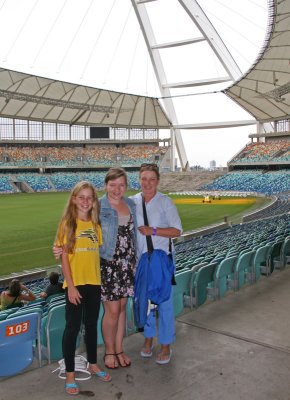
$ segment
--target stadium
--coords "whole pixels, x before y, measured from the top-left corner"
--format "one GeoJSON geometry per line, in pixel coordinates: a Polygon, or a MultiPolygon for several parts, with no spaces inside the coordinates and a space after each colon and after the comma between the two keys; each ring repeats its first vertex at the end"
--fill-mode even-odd
{"type": "MultiPolygon", "coordinates": [[[[177,331],[171,364],[162,368],[138,357],[143,337],[135,328],[132,301],[128,301],[125,346],[132,355],[133,367],[112,371],[112,383],[104,385],[85,379],[80,396],[100,396],[104,399],[161,399],[245,399],[285,399],[289,397],[288,369],[290,365],[288,340],[289,330],[288,305],[289,301],[290,227],[290,162],[289,31],[290,1],[267,1],[268,19],[265,38],[253,61],[241,69],[229,49],[204,2],[192,0],[170,0],[168,10],[177,21],[182,11],[199,36],[187,38],[172,35],[158,43],[159,33],[154,31],[157,13],[166,13],[165,0],[132,0],[123,8],[129,8],[118,43],[129,41],[124,32],[132,14],[142,37],[142,45],[148,53],[159,95],[135,93],[119,88],[116,80],[102,85],[75,83],[68,73],[31,73],[25,63],[22,70],[0,63],[0,213],[2,224],[0,236],[0,291],[5,290],[12,278],[18,278],[38,297],[27,305],[0,311],[0,362],[1,397],[60,398],[65,396],[58,362],[62,357],[62,335],[65,323],[65,296],[57,296],[46,301],[39,296],[47,285],[49,271],[63,272],[52,253],[57,225],[67,198],[74,185],[81,180],[91,181],[100,197],[104,194],[104,177],[110,167],[123,167],[128,175],[128,196],[140,191],[139,170],[142,163],[157,164],[161,175],[159,190],[169,195],[177,207],[183,226],[183,235],[175,239],[176,281],[174,288],[174,309],[177,331]],[[193,164],[190,158],[191,149],[185,145],[187,133],[197,130],[247,129],[247,138],[234,154],[226,146],[227,167],[207,169],[193,164]],[[242,118],[234,120],[225,106],[225,117],[210,121],[207,110],[205,122],[181,121],[179,112],[196,107],[196,97],[219,96],[243,111],[242,118]],[[188,46],[200,46],[205,43],[216,65],[199,77],[197,70],[181,71],[175,76],[165,69],[169,50],[185,48],[185,59],[181,63],[182,52],[177,53],[181,64],[191,63],[188,46]],[[21,330],[27,321],[35,335],[26,339],[21,330]]],[[[60,58],[58,69],[67,62],[73,41],[81,34],[82,22],[97,9],[97,2],[91,1],[74,31],[69,33],[72,40],[60,58]]],[[[36,63],[65,10],[65,1],[61,10],[54,9],[51,28],[30,57],[31,65],[36,63]]],[[[28,14],[19,26],[18,35],[4,51],[8,60],[34,13],[36,3],[24,9],[28,14]]],[[[109,1],[111,9],[101,10],[97,25],[107,27],[114,12],[121,18],[120,2],[109,1]]],[[[101,324],[104,311],[102,306],[98,323],[98,348],[100,363],[104,345],[101,324]]],[[[91,45],[100,58],[101,29],[97,41],[91,45]]],[[[84,337],[80,335],[76,354],[84,353],[84,337]]],[[[86,58],[86,71],[94,61],[93,50],[86,58]]],[[[4,2],[0,14],[0,23],[6,14],[4,2]]],[[[227,10],[241,12],[232,5],[227,10]]],[[[103,65],[107,72],[114,67],[103,65]]],[[[213,107],[211,118],[216,118],[213,107]]],[[[133,72],[133,60],[129,69],[133,72]]]]}

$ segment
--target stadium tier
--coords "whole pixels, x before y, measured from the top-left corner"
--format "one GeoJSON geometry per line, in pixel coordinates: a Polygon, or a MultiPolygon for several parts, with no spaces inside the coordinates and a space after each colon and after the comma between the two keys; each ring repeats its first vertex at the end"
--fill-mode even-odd
{"type": "Polygon", "coordinates": [[[247,164],[265,162],[278,162],[285,161],[290,162],[290,142],[287,140],[279,140],[262,143],[258,142],[254,142],[247,145],[245,147],[240,153],[231,160],[231,164],[240,163],[247,164]]]}
{"type": "Polygon", "coordinates": [[[161,164],[163,158],[169,149],[167,145],[160,146],[160,142],[157,138],[150,143],[139,141],[134,143],[126,142],[119,143],[112,141],[104,143],[87,142],[51,144],[35,143],[10,143],[0,144],[0,193],[33,192],[62,191],[69,191],[78,181],[83,179],[91,181],[98,190],[103,189],[105,172],[111,167],[118,166],[128,169],[128,189],[139,190],[139,184],[137,171],[142,163],[152,162],[161,164]]]}
{"type": "Polygon", "coordinates": [[[155,144],[125,144],[87,145],[50,145],[10,145],[0,146],[0,167],[38,167],[43,168],[54,167],[92,167],[90,166],[109,167],[113,166],[117,163],[124,167],[138,167],[143,163],[150,162],[164,155],[169,148],[165,146],[161,147],[155,144]]]}
{"type": "Polygon", "coordinates": [[[225,191],[229,190],[262,193],[266,195],[270,195],[290,191],[290,170],[283,170],[267,172],[263,170],[242,170],[230,172],[222,177],[217,178],[214,182],[203,187],[204,190],[212,190],[225,191]]]}

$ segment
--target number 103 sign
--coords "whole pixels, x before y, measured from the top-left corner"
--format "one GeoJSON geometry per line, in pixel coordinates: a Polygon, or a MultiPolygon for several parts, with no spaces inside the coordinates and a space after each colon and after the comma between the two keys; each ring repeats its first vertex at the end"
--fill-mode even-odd
{"type": "Polygon", "coordinates": [[[30,321],[27,321],[16,324],[7,326],[6,327],[6,336],[13,336],[21,334],[28,332],[29,328],[30,321]]]}

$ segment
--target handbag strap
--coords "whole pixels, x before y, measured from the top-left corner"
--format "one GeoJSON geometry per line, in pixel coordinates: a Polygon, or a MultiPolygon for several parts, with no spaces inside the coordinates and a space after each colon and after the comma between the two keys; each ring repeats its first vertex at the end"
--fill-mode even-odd
{"type": "MultiPolygon", "coordinates": [[[[151,235],[146,235],[146,239],[148,252],[150,254],[153,252],[154,248],[152,239],[151,235]]],[[[149,226],[147,214],[146,207],[145,203],[144,196],[142,196],[142,204],[144,221],[144,225],[149,226]]],[[[170,237],[169,240],[169,255],[172,256],[172,242],[170,237]]]]}
{"type": "MultiPolygon", "coordinates": [[[[150,254],[154,251],[153,243],[152,239],[150,235],[146,235],[146,239],[148,252],[150,254]]],[[[144,225],[149,226],[147,214],[146,207],[145,203],[144,196],[142,196],[142,205],[143,209],[144,225]]]]}

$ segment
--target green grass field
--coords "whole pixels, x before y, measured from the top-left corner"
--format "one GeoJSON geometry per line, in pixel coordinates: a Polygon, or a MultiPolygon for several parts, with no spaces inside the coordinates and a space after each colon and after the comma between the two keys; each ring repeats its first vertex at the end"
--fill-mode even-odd
{"type": "MultiPolygon", "coordinates": [[[[1,223],[0,240],[0,274],[3,275],[37,267],[44,267],[57,264],[51,251],[58,223],[69,193],[37,193],[32,194],[0,195],[0,219],[1,223]]],[[[201,200],[194,204],[176,204],[182,221],[184,231],[192,230],[204,226],[221,221],[227,216],[232,220],[244,213],[246,209],[257,207],[262,200],[255,199],[247,204],[223,204],[216,202],[216,204],[202,204],[201,200]]],[[[173,200],[188,199],[190,196],[172,196],[173,200]]],[[[100,191],[99,196],[103,195],[100,191]]]]}

